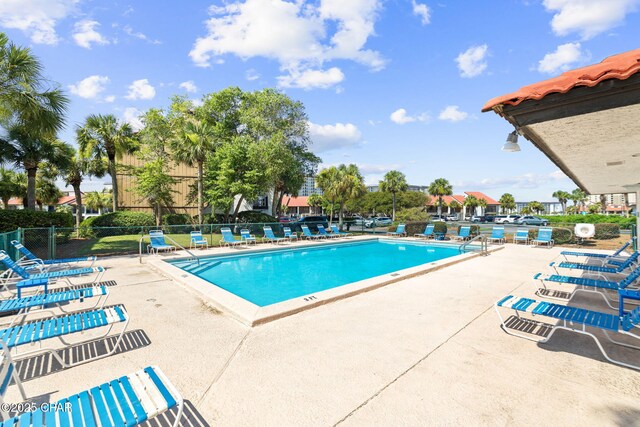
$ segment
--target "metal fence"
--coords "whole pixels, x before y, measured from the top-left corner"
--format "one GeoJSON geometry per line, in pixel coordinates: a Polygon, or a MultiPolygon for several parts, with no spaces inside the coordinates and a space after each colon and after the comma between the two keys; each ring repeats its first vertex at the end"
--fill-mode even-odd
{"type": "Polygon", "coordinates": [[[10,241],[14,240],[21,241],[20,233],[20,229],[9,232],[0,233],[0,249],[5,251],[14,259],[19,259],[18,252],[13,246],[10,241]]]}

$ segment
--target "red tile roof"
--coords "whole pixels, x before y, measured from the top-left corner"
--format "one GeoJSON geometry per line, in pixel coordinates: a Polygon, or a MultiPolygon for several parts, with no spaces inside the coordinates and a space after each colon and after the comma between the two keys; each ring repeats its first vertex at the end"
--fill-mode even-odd
{"type": "MultiPolygon", "coordinates": [[[[460,204],[461,205],[463,204],[464,200],[464,196],[462,195],[454,195],[450,196],[447,195],[443,196],[443,204],[448,205],[454,200],[460,204]]],[[[438,204],[438,197],[430,196],[429,195],[429,200],[428,200],[426,205],[429,206],[434,206],[438,204]]]]}
{"type": "Polygon", "coordinates": [[[482,107],[484,113],[501,104],[517,105],[526,100],[539,100],[552,93],[565,93],[576,87],[585,86],[592,87],[605,80],[612,79],[625,80],[640,71],[640,48],[627,52],[611,56],[599,63],[566,72],[557,77],[522,87],[518,91],[491,99],[482,107]]]}
{"type": "Polygon", "coordinates": [[[306,196],[293,197],[285,196],[284,198],[283,196],[282,204],[286,206],[293,207],[307,207],[309,206],[308,201],[308,197],[306,196]]]}
{"type": "Polygon", "coordinates": [[[17,198],[13,197],[15,198],[10,198],[8,202],[9,206],[22,206],[23,204],[22,198],[17,198]]]}
{"type": "Polygon", "coordinates": [[[59,205],[66,204],[75,204],[76,199],[75,196],[64,196],[60,198],[59,199],[57,204],[59,205]]]}
{"type": "Polygon", "coordinates": [[[481,192],[464,192],[469,196],[473,196],[477,198],[478,199],[483,199],[486,201],[487,205],[500,205],[500,202],[497,201],[493,199],[481,192]]]}

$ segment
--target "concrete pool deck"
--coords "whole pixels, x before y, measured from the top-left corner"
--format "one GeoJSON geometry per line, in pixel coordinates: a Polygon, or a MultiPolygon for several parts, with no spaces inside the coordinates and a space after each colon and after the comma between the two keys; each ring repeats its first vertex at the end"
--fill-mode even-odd
{"type": "MultiPolygon", "coordinates": [[[[351,297],[251,328],[211,308],[197,294],[155,272],[132,256],[100,259],[100,264],[109,267],[104,280],[116,280],[108,304],[124,303],[131,317],[126,350],[113,356],[24,381],[28,396],[52,401],[151,364],[158,365],[191,404],[191,419],[182,425],[264,426],[389,425],[539,425],[541,421],[558,425],[640,425],[640,372],[607,363],[589,338],[559,331],[546,346],[504,334],[492,307],[496,300],[509,293],[530,297],[537,288],[531,278],[535,272],[549,272],[548,264],[562,250],[507,245],[505,249],[351,297]]],[[[613,355],[639,363],[640,352],[607,345],[613,355]]],[[[573,299],[575,305],[588,305],[606,310],[603,302],[580,295],[573,299]]],[[[16,387],[12,385],[4,401],[20,402],[16,387]]],[[[33,371],[33,366],[19,366],[22,373],[33,371]]]]}

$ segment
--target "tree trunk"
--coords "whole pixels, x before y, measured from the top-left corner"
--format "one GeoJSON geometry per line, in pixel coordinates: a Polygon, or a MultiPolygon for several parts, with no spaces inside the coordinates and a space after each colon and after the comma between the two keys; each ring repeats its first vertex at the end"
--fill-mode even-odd
{"type": "Polygon", "coordinates": [[[108,173],[110,174],[112,182],[112,191],[113,189],[112,198],[112,204],[113,212],[116,212],[118,209],[118,187],[116,173],[116,168],[115,157],[109,157],[108,164],[108,173]]]}
{"type": "Polygon", "coordinates": [[[439,197],[438,202],[438,215],[441,216],[442,206],[442,197],[439,197]]]}
{"type": "Polygon", "coordinates": [[[392,193],[392,221],[395,221],[396,203],[396,192],[392,193]]]}
{"type": "MultiPolygon", "coordinates": [[[[281,215],[284,213],[282,211],[281,213],[282,201],[284,197],[284,192],[280,192],[278,199],[278,208],[277,215],[273,215],[277,218],[281,215]]],[[[292,199],[289,199],[289,203],[290,201],[292,199]]]]}
{"type": "Polygon", "coordinates": [[[344,202],[342,202],[340,203],[339,216],[339,228],[342,229],[343,222],[343,218],[344,202]]]}
{"type": "Polygon", "coordinates": [[[329,222],[329,226],[331,226],[332,225],[333,213],[335,201],[335,199],[332,199],[331,202],[330,215],[329,222]]]}
{"type": "Polygon", "coordinates": [[[241,195],[236,206],[234,210],[233,217],[232,219],[235,221],[239,212],[239,210],[241,206],[245,196],[241,195]]]}
{"type": "Polygon", "coordinates": [[[4,197],[2,199],[4,209],[8,209],[9,207],[9,202],[10,198],[4,197]]]}
{"type": "Polygon", "coordinates": [[[30,210],[35,210],[36,204],[36,180],[37,168],[28,168],[27,171],[27,208],[30,210]]]}
{"type": "Polygon", "coordinates": [[[80,190],[80,183],[73,183],[72,185],[74,192],[76,203],[76,227],[78,230],[83,219],[82,214],[83,207],[82,202],[82,194],[80,190]]]}
{"type": "Polygon", "coordinates": [[[197,164],[198,170],[198,175],[197,188],[198,196],[197,194],[198,200],[198,224],[201,226],[203,223],[203,212],[204,208],[203,203],[203,162],[199,160],[197,164]]]}
{"type": "Polygon", "coordinates": [[[161,225],[161,206],[159,205],[154,205],[154,212],[156,223],[156,227],[158,227],[158,229],[161,225]]]}
{"type": "Polygon", "coordinates": [[[278,205],[277,207],[276,201],[278,193],[278,190],[274,187],[272,198],[272,204],[271,215],[275,217],[277,217],[279,210],[280,210],[278,205]]]}

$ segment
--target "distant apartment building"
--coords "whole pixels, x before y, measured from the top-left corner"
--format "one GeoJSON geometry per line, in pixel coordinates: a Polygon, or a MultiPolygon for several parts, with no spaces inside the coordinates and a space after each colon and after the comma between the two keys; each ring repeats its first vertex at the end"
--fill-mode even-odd
{"type": "MultiPolygon", "coordinates": [[[[636,209],[637,204],[636,195],[635,193],[620,193],[616,194],[604,194],[606,207],[604,213],[607,214],[624,214],[636,209]]],[[[588,204],[594,204],[598,205],[601,204],[601,194],[588,195],[588,204]]]]}
{"type": "MultiPolygon", "coordinates": [[[[544,214],[562,214],[562,205],[558,202],[540,202],[544,208],[544,214]]],[[[530,202],[516,202],[516,212],[521,213],[523,208],[527,207],[530,202]]]]}
{"type": "MultiPolygon", "coordinates": [[[[428,194],[428,186],[416,185],[408,185],[407,191],[411,191],[424,192],[422,193],[428,194]]],[[[366,188],[368,192],[376,192],[380,191],[379,186],[380,185],[374,185],[370,186],[367,186],[366,188]]]]}
{"type": "Polygon", "coordinates": [[[315,194],[322,195],[323,193],[321,189],[316,187],[315,180],[315,176],[307,176],[303,185],[299,191],[299,196],[303,197],[307,197],[315,194]]]}

